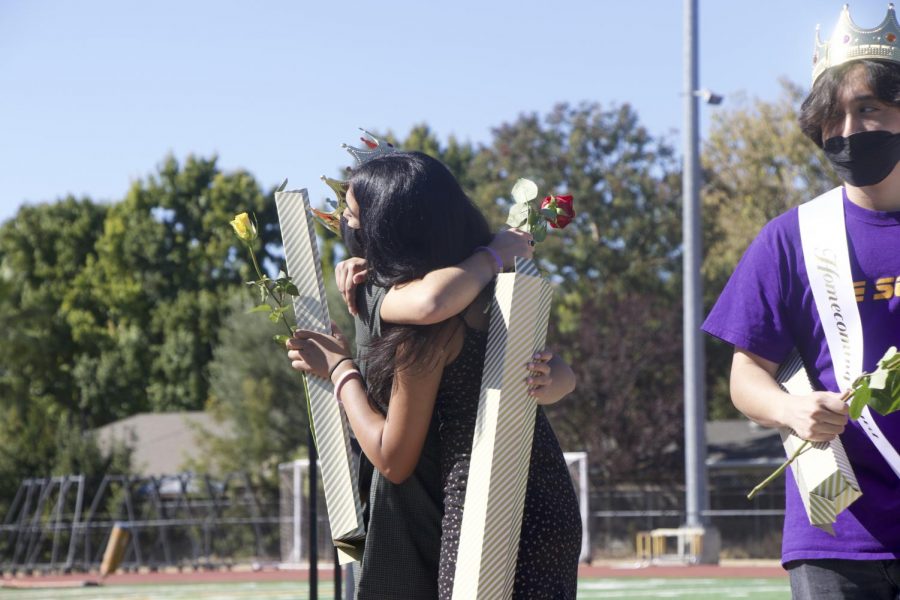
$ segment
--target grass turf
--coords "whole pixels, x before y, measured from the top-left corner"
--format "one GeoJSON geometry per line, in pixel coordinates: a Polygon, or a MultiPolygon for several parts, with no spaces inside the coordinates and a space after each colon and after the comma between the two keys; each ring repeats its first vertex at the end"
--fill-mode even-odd
{"type": "MultiPolygon", "coordinates": [[[[786,600],[790,598],[788,581],[783,579],[711,578],[628,578],[579,579],[578,600],[610,600],[614,599],[643,600],[669,599],[696,600],[741,599],[752,600],[786,600]]],[[[184,584],[109,586],[66,589],[0,590],[0,597],[21,600],[219,600],[238,600],[262,598],[269,600],[309,600],[308,583],[299,582],[260,582],[184,584]]],[[[327,600],[333,598],[332,582],[319,582],[318,599],[327,600]]]]}

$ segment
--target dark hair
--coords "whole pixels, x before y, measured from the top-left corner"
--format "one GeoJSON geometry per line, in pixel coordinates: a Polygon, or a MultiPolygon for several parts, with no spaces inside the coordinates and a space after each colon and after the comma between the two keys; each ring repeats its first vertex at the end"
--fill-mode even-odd
{"type": "MultiPolygon", "coordinates": [[[[477,246],[489,244],[491,231],[483,215],[466,195],[448,169],[438,160],[420,152],[398,152],[371,160],[354,170],[348,183],[359,206],[362,239],[371,279],[379,286],[388,287],[421,278],[431,271],[457,264],[472,254],[477,246]]],[[[371,400],[388,405],[395,371],[417,366],[432,368],[440,345],[433,343],[443,324],[429,326],[397,325],[385,327],[380,338],[373,341],[368,350],[366,378],[371,400]]]]}
{"type": "Polygon", "coordinates": [[[799,121],[803,133],[821,148],[823,144],[823,127],[830,122],[840,118],[840,107],[837,101],[838,95],[848,73],[856,66],[862,66],[865,71],[866,82],[869,88],[878,99],[887,104],[900,107],[900,65],[893,62],[866,59],[848,62],[828,69],[816,80],[810,93],[801,106],[799,121]]]}

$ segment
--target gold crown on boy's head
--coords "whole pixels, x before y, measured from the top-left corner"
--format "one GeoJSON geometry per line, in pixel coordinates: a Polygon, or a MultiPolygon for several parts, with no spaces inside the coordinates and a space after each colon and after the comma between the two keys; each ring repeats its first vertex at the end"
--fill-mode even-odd
{"type": "Polygon", "coordinates": [[[843,64],[850,61],[864,59],[875,59],[900,63],[900,28],[895,13],[893,3],[889,3],[885,18],[877,27],[869,29],[861,28],[855,24],[850,16],[848,3],[844,5],[834,32],[826,42],[821,41],[818,27],[816,28],[815,45],[813,60],[812,82],[815,83],[819,76],[829,68],[843,64]]]}

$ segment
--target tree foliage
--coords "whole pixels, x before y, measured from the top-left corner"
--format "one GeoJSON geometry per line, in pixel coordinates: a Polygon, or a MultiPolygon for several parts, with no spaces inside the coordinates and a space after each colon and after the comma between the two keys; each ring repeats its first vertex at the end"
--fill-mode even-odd
{"type": "Polygon", "coordinates": [[[205,458],[199,466],[205,472],[223,473],[242,471],[261,475],[264,481],[275,487],[276,466],[280,463],[306,455],[308,416],[301,377],[290,366],[283,348],[272,340],[273,335],[283,333],[282,325],[271,323],[260,315],[247,313],[252,304],[246,292],[232,296],[228,306],[229,310],[220,331],[220,338],[210,365],[210,394],[206,409],[229,430],[225,435],[217,435],[207,431],[204,435],[205,458]]]}
{"type": "Polygon", "coordinates": [[[635,479],[672,473],[670,456],[681,446],[680,318],[671,308],[679,290],[680,194],[678,167],[672,148],[648,133],[628,104],[610,107],[586,102],[579,105],[559,104],[548,115],[527,114],[494,130],[491,146],[481,149],[470,165],[469,177],[478,183],[472,195],[497,225],[505,221],[512,185],[519,176],[534,180],[543,194],[573,193],[577,217],[565,230],[553,231],[536,250],[536,257],[556,287],[549,346],[568,360],[580,381],[575,392],[550,411],[565,449],[589,451],[593,469],[610,477],[625,474],[635,479]],[[641,448],[630,462],[620,452],[626,448],[641,448]]]}
{"type": "MultiPolygon", "coordinates": [[[[227,224],[238,211],[254,213],[260,225],[257,253],[273,275],[282,267],[278,221],[273,200],[246,171],[220,172],[214,158],[165,158],[153,174],[134,183],[124,199],[111,205],[73,198],[21,208],[15,219],[0,226],[0,481],[0,498],[8,498],[21,477],[71,470],[94,472],[127,468],[127,451],[103,457],[86,431],[137,412],[207,409],[232,426],[228,437],[206,437],[210,469],[253,471],[296,456],[306,441],[307,416],[302,392],[265,318],[243,312],[252,295],[241,282],[254,278],[245,255],[227,224]]],[[[537,260],[556,288],[549,345],[572,365],[580,382],[576,392],[549,411],[564,448],[589,451],[593,473],[609,481],[680,479],[682,437],[681,224],[680,164],[670,144],[649,134],[630,105],[560,104],[546,114],[524,114],[494,129],[487,144],[477,145],[450,137],[444,142],[425,123],[414,127],[403,140],[385,135],[405,150],[422,150],[444,161],[497,229],[505,222],[513,183],[521,176],[535,181],[543,194],[574,194],[577,217],[567,229],[552,232],[536,251],[537,260]]],[[[704,276],[707,308],[716,298],[745,248],[766,221],[835,184],[833,174],[795,124],[800,91],[789,85],[777,102],[750,102],[715,113],[704,149],[704,276]]],[[[731,348],[710,344],[708,385],[712,416],[733,416],[726,390],[731,348]]],[[[337,237],[318,228],[331,314],[348,335],[353,323],[336,293],[332,266],[346,255],[337,237]]],[[[326,188],[311,181],[312,203],[319,205],[326,188]]]]}
{"type": "Polygon", "coordinates": [[[542,193],[572,193],[575,197],[577,219],[564,230],[553,231],[535,253],[556,288],[549,346],[572,363],[579,380],[577,392],[549,411],[564,448],[589,450],[593,470],[611,478],[623,476],[640,478],[676,475],[681,443],[681,331],[677,300],[680,271],[680,182],[677,160],[670,146],[648,134],[629,105],[606,107],[591,103],[577,105],[559,104],[548,115],[526,114],[493,130],[489,145],[474,147],[451,138],[443,145],[426,125],[416,126],[405,140],[389,138],[405,150],[422,150],[444,161],[498,230],[505,221],[512,202],[510,190],[520,176],[535,181],[542,193]],[[622,456],[622,449],[641,447],[628,458],[622,456]]]}
{"type": "Polygon", "coordinates": [[[0,226],[0,336],[0,419],[5,433],[0,438],[0,478],[8,490],[22,477],[48,474],[104,460],[93,449],[86,433],[106,423],[139,412],[203,408],[209,393],[208,365],[218,338],[226,301],[249,275],[227,224],[237,208],[255,211],[268,226],[262,233],[262,252],[269,257],[265,245],[280,238],[272,201],[247,172],[220,173],[214,159],[187,158],[183,165],[169,156],[148,179],[135,182],[124,201],[107,206],[70,197],[55,203],[22,207],[14,219],[0,226]]]}
{"type": "MultiPolygon", "coordinates": [[[[800,130],[797,118],[803,91],[784,81],[782,95],[774,102],[755,101],[739,103],[736,108],[722,110],[714,114],[702,158],[705,183],[702,194],[704,217],[704,287],[706,308],[711,308],[747,247],[765,223],[789,209],[815,197],[839,183],[823,154],[800,130]]],[[[707,367],[708,394],[711,417],[719,418],[737,415],[729,400],[728,380],[732,351],[731,346],[715,341],[709,344],[707,367]]]]}
{"type": "Polygon", "coordinates": [[[119,338],[138,332],[144,364],[132,386],[131,407],[155,411],[201,409],[208,395],[208,366],[227,299],[251,272],[227,224],[237,211],[255,212],[263,226],[260,236],[261,258],[268,257],[266,245],[280,241],[272,198],[264,195],[255,180],[247,172],[220,173],[214,159],[188,158],[183,166],[170,156],[161,164],[157,174],[134,184],[124,201],[114,206],[106,220],[103,235],[97,242],[98,261],[93,303],[104,307],[119,338]]]}
{"type": "Polygon", "coordinates": [[[0,229],[0,392],[0,505],[11,498],[21,478],[65,473],[72,469],[89,476],[102,473],[114,463],[123,464],[123,454],[101,457],[94,441],[84,434],[91,422],[82,393],[89,383],[79,368],[85,356],[99,356],[103,350],[103,336],[85,335],[83,322],[100,316],[98,307],[81,305],[78,282],[96,261],[95,244],[101,233],[108,208],[85,199],[69,197],[55,203],[23,206],[14,220],[4,223],[0,229]]]}

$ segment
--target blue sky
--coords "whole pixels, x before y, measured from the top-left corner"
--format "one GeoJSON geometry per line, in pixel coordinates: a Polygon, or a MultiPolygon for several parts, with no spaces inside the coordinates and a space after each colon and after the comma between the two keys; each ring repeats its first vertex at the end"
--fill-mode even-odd
{"type": "MultiPolygon", "coordinates": [[[[218,154],[222,169],[246,168],[267,188],[288,177],[291,187],[308,187],[316,204],[329,194],[317,178],[351,162],[339,143],[354,140],[358,126],[405,135],[412,125],[426,121],[443,140],[450,135],[477,143],[489,141],[491,128],[527,112],[546,112],[558,101],[630,102],[650,131],[678,145],[682,108],[682,0],[611,1],[458,0],[444,3],[424,1],[304,1],[156,0],[148,2],[85,0],[1,0],[0,5],[0,220],[10,219],[23,202],[48,202],[70,194],[106,201],[121,200],[132,181],[148,176],[165,155],[218,154]]],[[[742,95],[772,100],[779,94],[779,76],[808,85],[815,25],[821,22],[824,36],[830,33],[843,3],[818,0],[700,0],[700,84],[723,94],[732,105],[742,95]]],[[[851,2],[853,18],[864,27],[874,26],[885,16],[886,1],[851,2]]]]}

